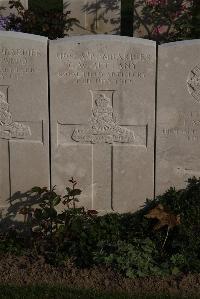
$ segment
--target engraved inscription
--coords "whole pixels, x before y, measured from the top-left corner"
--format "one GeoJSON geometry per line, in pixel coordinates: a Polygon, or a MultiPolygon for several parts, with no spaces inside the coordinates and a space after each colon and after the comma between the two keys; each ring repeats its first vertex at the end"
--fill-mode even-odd
{"type": "Polygon", "coordinates": [[[178,175],[183,176],[183,175],[189,177],[194,177],[192,176],[200,177],[200,171],[196,170],[194,170],[191,168],[180,167],[182,166],[178,167],[177,166],[176,172],[178,175]]]}
{"type": "Polygon", "coordinates": [[[31,131],[30,127],[25,125],[18,122],[15,122],[13,121],[11,113],[9,111],[9,105],[6,100],[6,95],[2,92],[0,90],[0,138],[9,140],[13,138],[24,139],[30,136],[31,136],[31,131]]]}
{"type": "Polygon", "coordinates": [[[15,49],[6,47],[2,47],[0,44],[0,79],[3,80],[12,79],[19,80],[21,79],[28,74],[35,74],[39,72],[40,72],[39,68],[35,66],[34,60],[41,56],[41,52],[35,49],[23,49],[19,48],[15,49]]]}
{"type": "Polygon", "coordinates": [[[90,85],[91,84],[104,84],[108,85],[113,84],[120,84],[124,85],[131,84],[138,80],[144,80],[147,74],[146,70],[147,70],[148,65],[152,63],[152,58],[150,54],[146,53],[141,53],[133,49],[128,53],[114,52],[110,53],[110,49],[107,47],[101,47],[100,45],[99,51],[95,52],[91,49],[85,52],[80,52],[79,54],[74,51],[64,52],[57,53],[56,59],[61,63],[61,67],[57,74],[58,78],[65,80],[68,80],[74,84],[90,85]]]}
{"type": "Polygon", "coordinates": [[[198,112],[188,112],[188,114],[186,114],[180,113],[179,119],[177,123],[177,126],[172,128],[162,128],[161,131],[162,135],[166,138],[174,137],[178,138],[179,137],[186,139],[188,141],[199,141],[200,139],[200,113],[198,112]]]}
{"type": "Polygon", "coordinates": [[[112,100],[102,93],[100,93],[96,98],[94,102],[95,106],[92,111],[92,116],[89,120],[90,127],[84,127],[79,129],[75,129],[72,135],[72,139],[77,142],[91,143],[95,144],[96,143],[133,143],[135,140],[135,135],[133,131],[129,129],[121,127],[118,122],[117,117],[113,110],[112,104],[112,100]]]}
{"type": "Polygon", "coordinates": [[[200,65],[198,65],[194,67],[190,73],[187,80],[187,84],[188,90],[190,94],[197,102],[200,102],[200,65]]]}

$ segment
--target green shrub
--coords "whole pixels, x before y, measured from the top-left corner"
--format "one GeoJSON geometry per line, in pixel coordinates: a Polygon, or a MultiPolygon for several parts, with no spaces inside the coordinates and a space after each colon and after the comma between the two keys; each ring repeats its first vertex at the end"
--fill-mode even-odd
{"type": "Polygon", "coordinates": [[[123,273],[128,277],[137,277],[135,276],[141,277],[151,275],[160,275],[163,273],[158,264],[156,260],[156,256],[158,256],[158,252],[156,246],[154,242],[148,238],[144,239],[139,239],[135,238],[131,243],[127,243],[124,241],[120,241],[112,244],[112,250],[111,248],[111,244],[105,244],[100,246],[101,250],[96,253],[95,260],[100,263],[102,263],[115,269],[123,273]],[[110,250],[113,253],[109,253],[110,250]],[[109,250],[106,248],[110,247],[109,250]],[[104,250],[101,248],[104,247],[104,250]]]}
{"type": "MultiPolygon", "coordinates": [[[[0,251],[8,251],[14,253],[20,252],[21,248],[28,250],[44,256],[47,262],[57,265],[62,265],[67,259],[72,258],[79,267],[88,267],[101,264],[114,269],[129,277],[155,275],[165,275],[200,271],[200,179],[193,178],[189,179],[187,187],[181,190],[170,189],[162,195],[152,200],[147,200],[143,209],[135,213],[120,214],[114,213],[98,216],[96,211],[87,209],[77,205],[82,191],[77,188],[77,182],[73,178],[69,181],[72,187],[66,187],[66,195],[62,197],[56,193],[55,188],[51,189],[35,187],[28,193],[28,201],[19,201],[18,212],[23,214],[24,220],[23,225],[15,230],[13,226],[16,222],[12,225],[12,237],[8,234],[1,234],[0,239],[0,251]],[[170,219],[181,219],[173,225],[167,222],[154,226],[159,221],[163,221],[157,217],[146,217],[161,206],[165,207],[163,211],[170,219]]],[[[15,206],[15,202],[11,203],[15,206]]]]}
{"type": "Polygon", "coordinates": [[[73,18],[70,18],[70,11],[63,12],[63,10],[58,7],[53,6],[45,6],[37,4],[34,9],[32,7],[26,10],[20,2],[19,0],[9,0],[10,8],[15,8],[17,12],[17,15],[12,14],[10,15],[5,27],[6,30],[11,31],[17,31],[39,35],[48,37],[50,39],[55,39],[64,37],[68,31],[73,30],[72,26],[76,23],[79,23],[77,19],[73,18]]]}

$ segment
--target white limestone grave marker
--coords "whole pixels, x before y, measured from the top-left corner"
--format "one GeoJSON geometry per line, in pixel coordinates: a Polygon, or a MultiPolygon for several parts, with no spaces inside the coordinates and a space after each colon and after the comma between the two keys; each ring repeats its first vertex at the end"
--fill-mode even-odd
{"type": "Polygon", "coordinates": [[[5,208],[9,206],[9,199],[14,193],[27,191],[35,185],[41,186],[49,186],[49,146],[48,142],[49,138],[48,127],[49,120],[48,113],[48,87],[47,64],[47,39],[45,38],[21,33],[1,32],[0,37],[0,59],[1,63],[0,70],[0,207],[5,208]]]}
{"type": "Polygon", "coordinates": [[[160,194],[165,191],[170,187],[182,188],[186,186],[187,179],[194,176],[200,177],[200,157],[199,153],[200,141],[200,54],[200,42],[197,40],[185,41],[165,44],[158,47],[158,97],[157,120],[157,138],[156,167],[156,193],[160,194]]]}
{"type": "Polygon", "coordinates": [[[155,42],[122,37],[106,36],[66,38],[50,42],[50,69],[51,103],[52,160],[52,184],[56,186],[61,193],[67,184],[67,179],[71,176],[76,177],[83,189],[82,202],[84,206],[102,211],[128,211],[138,209],[144,202],[147,197],[153,197],[154,181],[154,143],[155,89],[155,42]]]}

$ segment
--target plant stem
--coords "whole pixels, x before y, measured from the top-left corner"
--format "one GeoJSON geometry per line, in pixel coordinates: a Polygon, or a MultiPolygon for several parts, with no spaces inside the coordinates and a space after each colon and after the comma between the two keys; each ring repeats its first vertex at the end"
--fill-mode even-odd
{"type": "Polygon", "coordinates": [[[170,227],[168,225],[166,236],[162,246],[162,250],[163,249],[167,240],[169,233],[170,227]]]}

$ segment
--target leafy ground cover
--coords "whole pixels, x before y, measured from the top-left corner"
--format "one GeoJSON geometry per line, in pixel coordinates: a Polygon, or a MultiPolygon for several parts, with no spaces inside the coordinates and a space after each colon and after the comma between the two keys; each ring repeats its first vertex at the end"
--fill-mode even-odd
{"type": "Polygon", "coordinates": [[[118,271],[127,277],[141,277],[154,275],[162,276],[183,273],[200,273],[200,180],[195,178],[189,179],[187,187],[181,190],[170,188],[167,192],[153,200],[147,200],[143,208],[135,213],[119,214],[113,213],[98,217],[97,211],[84,209],[78,201],[82,191],[77,188],[77,183],[73,178],[69,181],[71,186],[66,188],[66,195],[62,197],[53,190],[45,188],[35,187],[30,191],[24,194],[14,195],[7,215],[1,222],[0,252],[11,253],[22,255],[27,252],[33,252],[44,257],[46,262],[56,266],[64,265],[66,261],[70,259],[79,267],[88,267],[102,265],[118,271]],[[21,215],[24,219],[21,223],[15,220],[17,215],[21,215]],[[6,233],[2,232],[5,224],[6,233]]]}
{"type": "Polygon", "coordinates": [[[81,206],[81,192],[75,179],[71,177],[64,196],[57,194],[56,189],[49,190],[45,187],[35,187],[23,194],[19,193],[15,194],[11,200],[11,205],[6,216],[0,222],[0,272],[5,274],[0,278],[0,284],[12,283],[23,284],[54,282],[71,286],[123,291],[132,290],[143,290],[147,293],[152,292],[161,292],[173,289],[172,293],[181,292],[189,294],[191,292],[200,294],[200,179],[193,178],[188,180],[188,184],[186,188],[179,190],[171,188],[162,195],[152,200],[146,200],[144,207],[135,213],[120,214],[114,213],[99,216],[96,210],[87,210],[81,206]],[[22,221],[17,220],[20,215],[22,221]]]}

